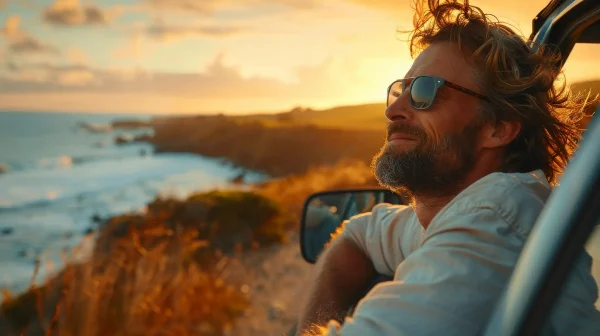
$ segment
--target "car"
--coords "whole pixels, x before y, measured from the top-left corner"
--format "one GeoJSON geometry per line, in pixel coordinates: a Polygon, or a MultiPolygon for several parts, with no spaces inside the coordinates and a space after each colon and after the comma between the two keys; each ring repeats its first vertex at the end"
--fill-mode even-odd
{"type": "MultiPolygon", "coordinates": [[[[600,154],[600,117],[596,115],[589,121],[583,140],[560,180],[560,185],[553,190],[530,235],[515,267],[513,274],[486,327],[481,333],[486,336],[509,335],[535,335],[541,330],[555,303],[579,253],[586,247],[593,258],[596,281],[600,283],[600,229],[600,154]]],[[[404,205],[406,199],[384,188],[365,189],[328,190],[311,195],[305,202],[301,223],[300,246],[303,258],[310,263],[315,263],[318,256],[327,245],[332,233],[347,219],[356,214],[370,211],[373,205],[382,202],[404,205]]],[[[542,44],[553,44],[559,48],[563,56],[563,65],[576,43],[600,43],[600,0],[552,0],[533,20],[532,47],[542,44]]],[[[380,276],[373,280],[373,284],[391,279],[380,276]]],[[[349,307],[350,315],[353,307],[349,307]]]]}

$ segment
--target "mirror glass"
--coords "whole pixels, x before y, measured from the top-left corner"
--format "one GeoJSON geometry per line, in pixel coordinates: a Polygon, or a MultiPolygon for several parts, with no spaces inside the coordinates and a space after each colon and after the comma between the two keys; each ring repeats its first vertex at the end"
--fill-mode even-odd
{"type": "Polygon", "coordinates": [[[402,204],[401,199],[398,195],[386,190],[362,190],[358,191],[339,191],[315,194],[309,198],[305,205],[301,227],[302,240],[301,238],[303,256],[309,262],[314,263],[321,252],[332,236],[343,221],[353,216],[366,212],[370,212],[375,205],[383,202],[395,204],[402,204]]]}

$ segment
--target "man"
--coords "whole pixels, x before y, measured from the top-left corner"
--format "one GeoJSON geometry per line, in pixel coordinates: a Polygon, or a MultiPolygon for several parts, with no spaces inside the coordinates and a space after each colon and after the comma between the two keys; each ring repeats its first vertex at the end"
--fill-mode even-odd
{"type": "MultiPolygon", "coordinates": [[[[388,90],[388,106],[385,112],[388,121],[387,142],[373,162],[374,172],[382,185],[412,195],[411,206],[377,205],[371,213],[353,217],[318,260],[313,284],[300,318],[299,331],[340,335],[474,335],[482,332],[509,278],[531,229],[554,185],[577,145],[580,133],[575,124],[582,107],[565,91],[553,85],[560,72],[554,66],[557,55],[546,47],[535,53],[512,29],[488,16],[465,0],[430,1],[426,4],[418,1],[410,44],[411,54],[419,54],[404,79],[394,82],[388,90]],[[351,318],[343,319],[347,308],[359,300],[376,273],[393,276],[393,280],[378,285],[361,300],[351,318]]],[[[600,313],[593,307],[598,295],[596,283],[590,274],[591,258],[586,252],[581,257],[543,333],[555,335],[600,335],[600,313]]]]}

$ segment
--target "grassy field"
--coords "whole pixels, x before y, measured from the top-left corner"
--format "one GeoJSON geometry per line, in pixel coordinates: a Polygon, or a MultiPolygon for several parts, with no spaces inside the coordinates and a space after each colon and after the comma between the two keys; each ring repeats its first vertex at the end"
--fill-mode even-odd
{"type": "Polygon", "coordinates": [[[306,174],[291,176],[252,186],[250,191],[224,190],[194,194],[183,200],[158,198],[151,203],[145,214],[128,214],[109,219],[97,234],[97,243],[89,262],[71,265],[40,288],[33,287],[27,292],[15,297],[6,292],[0,310],[0,329],[2,335],[66,335],[89,336],[120,335],[224,335],[231,327],[232,323],[249,308],[248,289],[243,286],[243,280],[227,271],[229,264],[242,254],[274,244],[286,243],[289,233],[297,229],[303,202],[308,195],[324,189],[371,186],[375,184],[370,168],[361,162],[343,162],[335,166],[312,167],[306,174]]]}

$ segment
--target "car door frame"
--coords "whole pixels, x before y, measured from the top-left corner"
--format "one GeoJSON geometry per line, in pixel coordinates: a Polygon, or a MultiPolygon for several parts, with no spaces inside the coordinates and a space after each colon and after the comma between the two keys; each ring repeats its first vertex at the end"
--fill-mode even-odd
{"type": "MultiPolygon", "coordinates": [[[[484,335],[527,335],[538,334],[543,328],[577,259],[583,251],[587,242],[600,218],[600,136],[600,119],[595,115],[591,121],[580,146],[561,178],[560,186],[554,190],[538,219],[524,248],[506,290],[498,304],[489,322],[484,335]]],[[[584,35],[586,43],[600,43],[600,31],[589,32],[589,27],[600,28],[600,3],[593,0],[572,0],[570,1],[552,1],[536,18],[533,23],[534,27],[532,47],[535,49],[542,45],[556,45],[563,54],[562,66],[579,38],[584,35]],[[545,19],[540,23],[540,16],[545,19]]]]}

